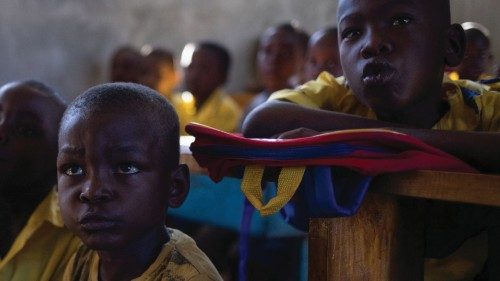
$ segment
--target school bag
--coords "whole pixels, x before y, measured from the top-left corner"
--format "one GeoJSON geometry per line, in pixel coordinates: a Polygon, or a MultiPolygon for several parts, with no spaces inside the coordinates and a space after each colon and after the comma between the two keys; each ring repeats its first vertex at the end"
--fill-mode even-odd
{"type": "Polygon", "coordinates": [[[196,140],[190,146],[193,156],[200,166],[207,168],[210,178],[216,183],[226,176],[241,177],[241,189],[248,200],[263,216],[270,215],[280,211],[287,222],[302,230],[307,230],[309,218],[346,216],[353,215],[359,207],[373,177],[380,174],[417,170],[428,170],[476,173],[475,169],[457,158],[408,135],[388,130],[378,129],[366,129],[346,130],[324,133],[314,136],[295,139],[259,139],[245,138],[238,134],[227,133],[201,124],[191,123],[186,126],[186,132],[194,136],[196,140]],[[266,170],[277,170],[276,195],[267,202],[263,202],[262,184],[266,170]]]}

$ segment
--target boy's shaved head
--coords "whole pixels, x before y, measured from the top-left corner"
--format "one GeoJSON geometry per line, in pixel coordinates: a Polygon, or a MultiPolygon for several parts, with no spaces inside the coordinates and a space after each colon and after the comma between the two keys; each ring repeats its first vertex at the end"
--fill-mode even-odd
{"type": "Polygon", "coordinates": [[[179,162],[179,121],[175,110],[169,102],[157,92],[147,87],[138,84],[130,83],[107,83],[90,88],[72,102],[64,114],[61,124],[61,129],[74,118],[84,116],[87,118],[97,114],[114,113],[120,113],[140,116],[144,118],[149,122],[143,126],[149,126],[160,143],[160,149],[162,154],[166,157],[169,168],[173,168],[177,166],[179,162]]]}

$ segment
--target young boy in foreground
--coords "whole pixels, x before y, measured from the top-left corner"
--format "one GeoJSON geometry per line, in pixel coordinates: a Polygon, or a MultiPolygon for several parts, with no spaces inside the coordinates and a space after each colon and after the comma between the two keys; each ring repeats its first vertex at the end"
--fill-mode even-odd
{"type": "MultiPolygon", "coordinates": [[[[462,81],[457,83],[442,79],[445,65],[457,66],[463,58],[465,43],[463,28],[456,24],[450,25],[450,9],[448,0],[422,0],[418,1],[390,0],[340,0],[338,8],[339,47],[341,62],[345,77],[337,79],[323,72],[316,81],[309,82],[293,91],[287,90],[274,94],[269,101],[251,113],[244,122],[243,131],[247,137],[266,137],[275,136],[288,137],[324,131],[358,128],[390,128],[416,137],[456,156],[486,172],[500,173],[500,145],[500,94],[487,91],[477,84],[462,81]]],[[[444,248],[440,250],[426,248],[429,257],[446,256],[465,239],[486,229],[490,238],[488,268],[491,278],[499,276],[500,250],[498,246],[499,220],[498,211],[493,209],[471,209],[485,214],[474,216],[461,216],[465,213],[455,212],[457,221],[470,220],[462,225],[467,229],[449,230],[449,236],[434,244],[444,248]]],[[[428,231],[428,240],[434,238],[428,231]]]]}
{"type": "Polygon", "coordinates": [[[66,105],[55,91],[43,83],[32,80],[10,82],[0,88],[0,281],[38,281],[61,280],[66,264],[81,242],[74,234],[64,227],[57,203],[57,196],[54,186],[56,181],[57,134],[60,121],[66,105]]]}
{"type": "Polygon", "coordinates": [[[166,228],[165,224],[167,207],[180,207],[188,192],[189,185],[187,165],[179,165],[179,129],[178,119],[174,109],[166,100],[153,90],[136,84],[117,83],[97,86],[89,89],[75,100],[64,114],[59,135],[59,152],[57,161],[59,202],[65,224],[82,239],[84,244],[69,263],[65,273],[65,280],[221,280],[220,276],[205,254],[198,249],[194,241],[180,231],[166,228]]]}

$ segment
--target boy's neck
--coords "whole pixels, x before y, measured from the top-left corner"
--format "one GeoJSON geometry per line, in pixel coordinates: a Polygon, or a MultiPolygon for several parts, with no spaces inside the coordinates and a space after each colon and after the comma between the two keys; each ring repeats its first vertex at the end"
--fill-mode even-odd
{"type": "Polygon", "coordinates": [[[383,121],[406,125],[412,127],[430,129],[440,120],[449,109],[449,104],[441,99],[441,95],[430,96],[428,99],[423,99],[416,103],[411,105],[409,108],[399,111],[394,111],[387,113],[377,114],[377,118],[382,121],[383,121]]]}
{"type": "Polygon", "coordinates": [[[145,272],[156,259],[160,253],[164,244],[168,242],[170,238],[167,231],[166,226],[161,226],[152,231],[138,240],[131,243],[122,249],[107,251],[98,251],[100,261],[99,266],[99,280],[106,281],[112,281],[131,280],[138,277],[145,272]]]}

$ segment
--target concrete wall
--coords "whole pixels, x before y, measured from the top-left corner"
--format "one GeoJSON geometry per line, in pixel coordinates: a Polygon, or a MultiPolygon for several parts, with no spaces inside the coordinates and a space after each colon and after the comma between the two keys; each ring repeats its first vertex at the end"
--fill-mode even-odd
{"type": "MultiPolygon", "coordinates": [[[[46,81],[61,91],[68,99],[72,99],[83,90],[92,85],[106,80],[108,58],[115,48],[124,44],[130,44],[139,47],[147,43],[168,47],[179,55],[183,45],[188,42],[203,39],[217,40],[228,46],[234,57],[234,64],[228,89],[234,91],[239,90],[252,81],[253,57],[257,37],[267,26],[287,20],[296,19],[309,32],[336,21],[336,0],[251,0],[64,0],[2,0],[0,4],[0,61],[4,63],[0,70],[0,82],[4,83],[13,79],[34,78],[46,81]]],[[[494,38],[500,38],[500,31],[492,12],[500,10],[500,0],[453,0],[453,17],[455,21],[473,20],[482,22],[491,30],[494,38]]],[[[500,39],[494,40],[495,57],[500,58],[500,39]]]]}

